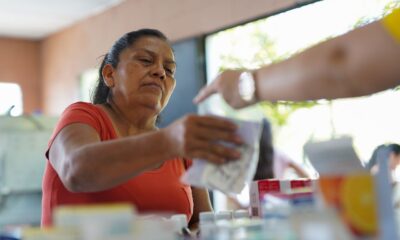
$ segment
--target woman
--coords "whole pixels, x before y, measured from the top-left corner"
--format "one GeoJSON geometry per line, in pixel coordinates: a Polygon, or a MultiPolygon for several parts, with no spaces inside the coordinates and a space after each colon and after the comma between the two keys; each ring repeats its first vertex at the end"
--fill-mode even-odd
{"type": "Polygon", "coordinates": [[[156,120],[166,105],[174,89],[176,83],[174,77],[176,66],[173,52],[165,36],[158,30],[144,29],[125,34],[119,39],[105,56],[100,68],[98,85],[95,91],[93,104],[80,102],[70,105],[63,113],[50,140],[46,154],[48,160],[43,181],[42,225],[47,226],[51,224],[52,210],[59,205],[122,202],[132,202],[140,212],[153,211],[165,211],[173,213],[185,213],[190,221],[190,226],[195,227],[198,221],[198,212],[211,210],[208,194],[206,190],[184,185],[178,180],[190,162],[182,159],[201,158],[220,165],[227,160],[240,158],[240,153],[234,149],[228,148],[216,142],[223,140],[241,145],[241,140],[235,133],[236,125],[226,120],[214,117],[192,115],[183,117],[164,129],[157,129],[156,120]]]}

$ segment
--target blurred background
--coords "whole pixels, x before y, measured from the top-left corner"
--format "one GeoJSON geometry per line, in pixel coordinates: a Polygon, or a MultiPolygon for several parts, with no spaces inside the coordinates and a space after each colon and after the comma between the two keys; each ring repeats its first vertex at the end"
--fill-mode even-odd
{"type": "MultiPolygon", "coordinates": [[[[384,16],[400,5],[400,0],[324,0],[320,1],[282,0],[162,0],[34,0],[0,0],[0,187],[0,225],[21,224],[37,225],[40,221],[41,181],[45,159],[44,152],[55,123],[65,107],[75,101],[90,101],[91,92],[96,79],[101,57],[105,54],[116,39],[126,32],[141,28],[156,28],[165,33],[173,43],[177,64],[177,86],[168,106],[162,114],[161,128],[187,113],[212,113],[242,119],[259,121],[263,118],[268,118],[272,125],[274,146],[305,168],[311,176],[317,177],[303,152],[303,145],[310,140],[335,138],[346,135],[353,138],[354,147],[361,160],[366,163],[377,145],[391,142],[400,143],[400,113],[397,106],[400,101],[400,93],[397,88],[364,97],[329,101],[321,99],[317,101],[296,103],[285,102],[263,103],[237,112],[225,104],[219,96],[212,97],[198,107],[192,104],[192,99],[203,85],[208,83],[223,69],[240,67],[253,68],[282,60],[317,43],[349,31],[384,16]]],[[[218,211],[226,207],[225,200],[215,194],[214,205],[218,211]]],[[[294,177],[295,173],[288,170],[284,178],[294,177]]]]}

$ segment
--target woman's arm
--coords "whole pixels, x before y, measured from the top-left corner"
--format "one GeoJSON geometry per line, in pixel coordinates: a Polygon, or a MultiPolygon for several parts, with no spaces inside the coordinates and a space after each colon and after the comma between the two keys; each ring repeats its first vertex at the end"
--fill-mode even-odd
{"type": "Polygon", "coordinates": [[[228,70],[222,73],[209,85],[203,88],[195,98],[194,102],[199,103],[211,95],[220,92],[227,103],[236,108],[240,108],[262,100],[273,101],[283,100],[292,101],[310,100],[324,98],[329,99],[358,96],[369,94],[396,86],[400,83],[400,45],[388,32],[383,26],[381,22],[377,21],[343,35],[316,45],[284,61],[257,69],[253,73],[256,89],[256,98],[251,101],[245,101],[240,97],[238,89],[239,77],[242,71],[228,70]]]}
{"type": "Polygon", "coordinates": [[[178,120],[166,128],[161,130],[108,141],[101,141],[96,131],[88,125],[76,123],[68,125],[59,132],[49,150],[49,160],[67,189],[73,192],[92,192],[105,190],[122,183],[146,170],[159,167],[164,161],[178,157],[207,159],[212,163],[220,164],[229,159],[235,159],[240,157],[240,153],[234,149],[225,147],[217,143],[218,139],[238,144],[242,142],[235,133],[236,125],[229,121],[221,118],[191,115],[178,120]]]}
{"type": "Polygon", "coordinates": [[[325,98],[329,99],[345,97],[351,97],[369,94],[395,86],[400,83],[400,69],[398,64],[400,60],[400,45],[389,35],[380,22],[376,22],[357,29],[346,34],[319,44],[285,61],[255,71],[257,94],[260,100],[268,100],[272,101],[281,100],[305,100],[325,98]]]}
{"type": "Polygon", "coordinates": [[[304,170],[301,166],[294,162],[289,162],[288,167],[292,168],[295,172],[298,177],[303,178],[310,178],[309,174],[304,170]]]}
{"type": "Polygon", "coordinates": [[[143,171],[161,164],[166,159],[170,157],[171,151],[165,148],[167,145],[165,137],[161,134],[155,133],[143,134],[143,136],[134,138],[125,138],[101,142],[97,132],[90,125],[76,123],[69,125],[62,129],[55,139],[49,151],[49,160],[67,189],[73,192],[89,192],[105,190],[125,181],[143,171]],[[150,151],[155,147],[153,142],[158,142],[157,151],[150,151]]]}

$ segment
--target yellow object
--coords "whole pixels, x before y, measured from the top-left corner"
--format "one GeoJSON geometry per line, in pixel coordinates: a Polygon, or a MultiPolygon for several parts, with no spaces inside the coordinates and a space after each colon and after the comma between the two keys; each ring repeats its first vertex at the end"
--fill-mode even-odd
{"type": "Polygon", "coordinates": [[[126,212],[128,212],[135,213],[136,211],[134,206],[130,204],[126,203],[113,203],[111,204],[98,204],[76,205],[67,205],[58,207],[55,211],[59,214],[63,214],[68,213],[66,214],[75,213],[79,214],[88,213],[100,213],[98,212],[105,213],[126,212]]]}
{"type": "Polygon", "coordinates": [[[56,227],[72,229],[76,231],[80,234],[81,239],[95,240],[122,239],[132,239],[132,226],[135,216],[135,209],[133,205],[129,204],[115,204],[96,204],[80,205],[60,206],[55,209],[54,214],[54,223],[56,227]]]}
{"type": "Polygon", "coordinates": [[[393,12],[382,19],[381,21],[383,25],[388,31],[396,40],[396,41],[400,43],[400,8],[396,8],[398,9],[393,10],[393,12]]]}
{"type": "Polygon", "coordinates": [[[27,240],[76,240],[80,239],[78,233],[72,229],[58,228],[53,227],[49,228],[31,227],[26,227],[22,229],[22,239],[27,240]]]}
{"type": "Polygon", "coordinates": [[[345,218],[355,230],[363,235],[373,235],[377,233],[378,229],[377,204],[376,200],[376,196],[374,188],[374,182],[372,176],[368,175],[351,175],[343,179],[343,181],[340,196],[342,204],[343,212],[345,218]]]}

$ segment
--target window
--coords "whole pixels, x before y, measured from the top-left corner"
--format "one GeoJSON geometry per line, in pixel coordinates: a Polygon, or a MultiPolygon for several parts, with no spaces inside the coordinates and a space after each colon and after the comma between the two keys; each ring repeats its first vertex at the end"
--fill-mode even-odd
{"type": "Polygon", "coordinates": [[[86,71],[81,75],[79,86],[80,87],[79,92],[79,97],[80,101],[90,102],[91,101],[91,97],[95,89],[95,85],[98,78],[98,69],[90,69],[86,71]]]}
{"type": "MultiPolygon", "coordinates": [[[[362,0],[346,1],[324,0],[263,19],[212,34],[206,38],[206,55],[207,81],[210,82],[222,69],[231,68],[254,68],[274,62],[280,61],[308,47],[325,40],[349,31],[356,27],[380,18],[396,6],[400,6],[400,0],[362,0]]],[[[301,158],[303,143],[312,138],[327,138],[337,135],[345,134],[353,136],[359,155],[366,161],[374,147],[385,142],[392,141],[400,142],[399,136],[400,125],[395,123],[400,121],[400,113],[393,111],[395,104],[400,102],[400,91],[389,90],[366,97],[328,101],[321,100],[315,106],[294,111],[281,126],[277,126],[278,119],[271,119],[275,123],[275,143],[297,159],[301,158]],[[385,107],[393,103],[393,107],[385,107]]],[[[235,111],[225,104],[219,96],[211,97],[202,107],[202,112],[206,111],[233,117],[256,119],[261,116],[274,117],[265,106],[260,105],[239,111],[235,111]]]]}
{"type": "Polygon", "coordinates": [[[21,89],[19,85],[14,83],[6,83],[2,82],[4,83],[0,83],[0,94],[1,98],[0,105],[0,115],[5,115],[18,116],[22,114],[23,112],[23,104],[22,93],[21,89]]]}
{"type": "MultiPolygon", "coordinates": [[[[228,68],[254,68],[283,60],[302,50],[327,39],[340,35],[360,26],[381,18],[395,7],[400,7],[400,0],[358,0],[348,1],[324,0],[262,19],[212,34],[206,37],[206,59],[207,79],[209,83],[222,70],[228,68]]],[[[206,112],[244,119],[252,119],[256,120],[265,116],[273,123],[274,145],[302,164],[307,163],[303,153],[303,145],[310,139],[327,139],[341,135],[351,135],[354,140],[354,146],[359,156],[363,161],[367,161],[375,147],[386,142],[400,142],[400,112],[395,110],[400,102],[400,90],[388,90],[383,92],[364,97],[329,101],[306,102],[299,105],[273,105],[269,102],[238,111],[234,110],[224,103],[220,96],[213,96],[200,106],[200,112],[206,112]]]]}

